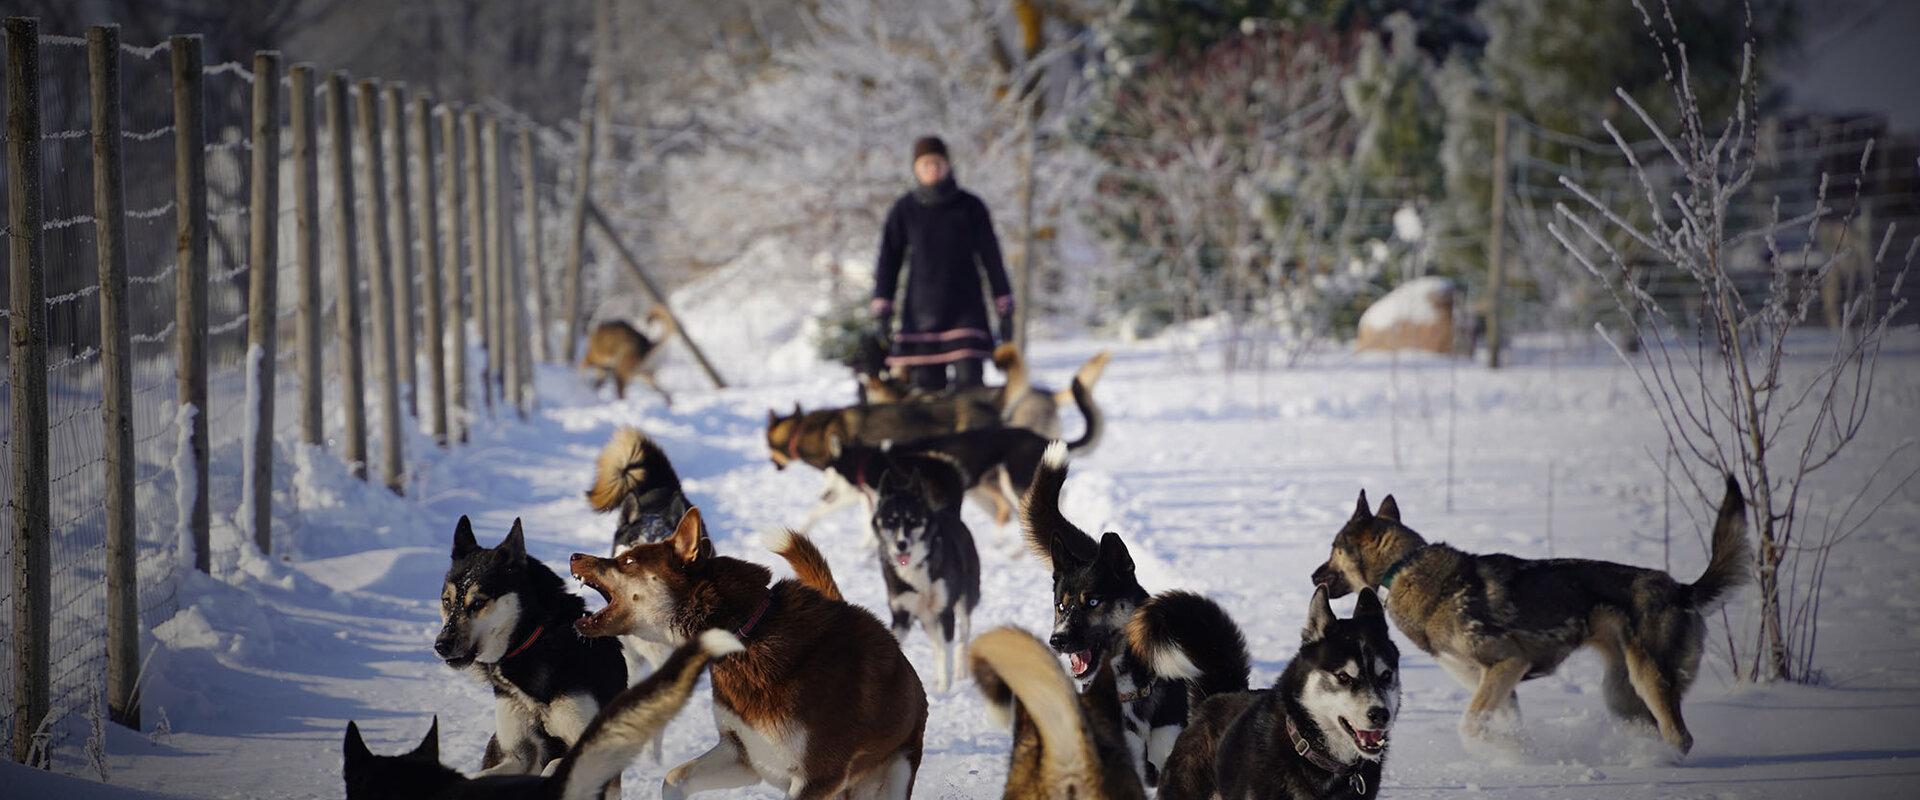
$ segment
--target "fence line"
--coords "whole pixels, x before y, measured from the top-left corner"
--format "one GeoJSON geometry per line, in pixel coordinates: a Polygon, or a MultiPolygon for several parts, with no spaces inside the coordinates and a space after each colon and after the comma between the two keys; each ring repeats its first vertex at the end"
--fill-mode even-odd
{"type": "MultiPolygon", "coordinates": [[[[441,446],[467,439],[464,326],[471,321],[505,326],[488,342],[493,381],[505,381],[513,355],[531,353],[524,296],[514,288],[539,273],[522,273],[504,226],[526,196],[525,226],[540,229],[534,185],[514,185],[497,152],[482,175],[477,140],[463,152],[472,168],[465,197],[497,227],[461,224],[459,112],[398,87],[360,81],[359,96],[350,104],[344,72],[321,79],[306,63],[284,70],[275,53],[205,65],[199,36],[179,35],[147,48],[122,43],[114,26],[90,28],[85,36],[39,35],[37,20],[6,20],[7,156],[0,171],[8,188],[6,230],[10,249],[0,401],[12,410],[0,428],[11,466],[0,476],[0,730],[9,738],[13,759],[43,765],[66,756],[76,732],[89,719],[141,725],[139,638],[178,611],[180,579],[187,568],[222,576],[236,572],[247,552],[299,555],[300,544],[275,528],[297,528],[299,508],[292,481],[276,469],[290,446],[334,447],[364,480],[369,438],[382,449],[381,481],[404,491],[406,436],[423,432],[441,446]],[[342,407],[330,420],[323,402],[328,366],[338,369],[342,407]],[[468,279],[496,305],[462,303],[461,288],[468,279]],[[368,437],[365,406],[370,401],[381,423],[368,437]],[[364,387],[364,358],[373,359],[376,387],[364,387]],[[415,361],[415,341],[424,336],[428,358],[415,361]]],[[[488,112],[465,111],[472,132],[501,147],[503,126],[488,112]]],[[[517,122],[504,135],[520,135],[519,178],[540,178],[517,122]]],[[[531,404],[530,362],[517,363],[525,392],[517,409],[531,404]]]]}

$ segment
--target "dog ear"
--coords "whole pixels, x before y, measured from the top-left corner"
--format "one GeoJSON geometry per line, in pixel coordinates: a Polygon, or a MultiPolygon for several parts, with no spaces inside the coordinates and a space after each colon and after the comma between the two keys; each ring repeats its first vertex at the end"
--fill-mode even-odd
{"type": "Polygon", "coordinates": [[[1365,490],[1361,489],[1359,493],[1356,509],[1350,521],[1363,521],[1371,519],[1373,515],[1366,496],[1365,490]]]}
{"type": "Polygon", "coordinates": [[[1121,575],[1131,575],[1134,570],[1134,563],[1124,543],[1117,533],[1109,531],[1103,534],[1099,547],[1098,560],[1105,562],[1112,571],[1121,575]]]}
{"type": "Polygon", "coordinates": [[[776,412],[770,408],[767,413],[767,422],[770,429],[774,424],[778,422],[778,418],[776,412]]]}
{"type": "Polygon", "coordinates": [[[712,554],[712,545],[705,532],[705,528],[699,509],[691,508],[683,515],[669,540],[675,555],[682,563],[693,564],[712,554]]]}
{"type": "Polygon", "coordinates": [[[1376,592],[1370,587],[1365,587],[1360,590],[1352,619],[1358,620],[1368,618],[1384,618],[1384,608],[1376,592]]]}
{"type": "Polygon", "coordinates": [[[1325,636],[1327,628],[1336,618],[1330,604],[1328,589],[1324,584],[1316,587],[1314,594],[1310,601],[1307,621],[1302,633],[1302,644],[1316,643],[1325,636]]]}
{"type": "Polygon", "coordinates": [[[481,549],[476,540],[469,518],[463,514],[456,525],[452,550],[452,558],[457,560],[481,549]]]}
{"type": "Polygon", "coordinates": [[[521,519],[516,517],[507,536],[503,539],[498,548],[508,559],[510,563],[515,564],[523,563],[527,557],[522,523],[521,519]]]}
{"type": "Polygon", "coordinates": [[[1375,516],[1396,523],[1400,522],[1400,512],[1393,496],[1389,493],[1381,502],[1375,516]]]}
{"type": "Polygon", "coordinates": [[[435,715],[427,733],[421,742],[408,756],[413,759],[432,763],[439,764],[438,730],[437,715],[435,715]]]}
{"type": "Polygon", "coordinates": [[[345,763],[350,766],[363,762],[372,758],[372,754],[367,747],[355,722],[351,720],[346,729],[343,748],[345,763]]]}

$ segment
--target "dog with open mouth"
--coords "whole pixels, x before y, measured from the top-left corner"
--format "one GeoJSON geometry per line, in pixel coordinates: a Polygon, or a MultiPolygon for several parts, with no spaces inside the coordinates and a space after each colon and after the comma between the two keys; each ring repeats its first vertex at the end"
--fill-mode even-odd
{"type": "Polygon", "coordinates": [[[1093,680],[1102,664],[1110,664],[1118,687],[1127,742],[1147,787],[1157,786],[1163,765],[1188,717],[1187,692],[1182,682],[1159,674],[1150,662],[1135,657],[1126,645],[1125,631],[1134,614],[1151,597],[1137,580],[1132,559],[1119,535],[1108,531],[1098,542],[1063,516],[1058,504],[1067,475],[1067,446],[1057,441],[1048,447],[1021,504],[1028,548],[1051,570],[1055,620],[1048,642],[1056,652],[1067,657],[1069,674],[1085,688],[1093,680]]]}
{"type": "Polygon", "coordinates": [[[965,677],[966,663],[963,650],[971,636],[971,616],[980,599],[980,559],[972,536],[959,511],[966,484],[957,467],[941,459],[885,460],[881,466],[878,500],[872,522],[891,615],[891,628],[897,639],[904,641],[916,619],[934,646],[933,681],[936,692],[948,691],[953,677],[965,677]]]}
{"type": "Polygon", "coordinates": [[[768,546],[792,566],[797,578],[771,582],[771,571],[759,564],[715,554],[696,509],[688,513],[665,542],[637,545],[613,559],[575,553],[571,561],[573,574],[607,601],[604,608],[576,620],[580,634],[595,637],[626,635],[677,646],[708,627],[734,631],[746,650],[715,663],[711,669],[717,742],[708,752],[669,770],[661,788],[664,800],[675,800],[697,792],[770,783],[796,797],[908,797],[920,764],[927,711],[925,690],[887,627],[868,611],[843,601],[825,559],[806,537],[788,532],[769,537],[768,546]]]}
{"type": "MultiPolygon", "coordinates": [[[[1362,590],[1352,618],[1338,619],[1331,607],[1326,586],[1320,586],[1311,599],[1301,647],[1271,688],[1247,691],[1244,671],[1237,687],[1207,677],[1233,673],[1217,664],[1248,664],[1245,644],[1235,629],[1231,646],[1222,647],[1223,634],[1198,635],[1198,628],[1179,623],[1187,614],[1163,613],[1171,609],[1143,608],[1128,631],[1130,648],[1164,674],[1189,680],[1192,715],[1167,761],[1158,796],[1164,800],[1204,800],[1215,797],[1302,800],[1313,798],[1372,798],[1378,795],[1392,724],[1400,705],[1399,652],[1391,637],[1382,604],[1371,589],[1362,590]]],[[[1187,605],[1208,602],[1187,594],[1187,605]]]]}
{"type": "Polygon", "coordinates": [[[517,519],[501,544],[490,549],[478,545],[469,519],[463,516],[456,525],[449,569],[443,583],[440,606],[443,625],[434,642],[434,652],[455,669],[475,674],[491,686],[495,697],[496,729],[484,755],[482,775],[539,773],[575,743],[601,708],[628,686],[627,671],[619,646],[611,640],[586,640],[574,634],[573,622],[586,612],[583,598],[568,592],[561,576],[527,553],[521,521],[517,519]]]}

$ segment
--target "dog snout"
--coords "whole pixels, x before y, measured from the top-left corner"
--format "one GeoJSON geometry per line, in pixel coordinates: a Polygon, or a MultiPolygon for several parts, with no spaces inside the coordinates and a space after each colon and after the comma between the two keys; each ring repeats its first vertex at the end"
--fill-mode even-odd
{"type": "Polygon", "coordinates": [[[1377,729],[1386,727],[1391,722],[1391,716],[1389,712],[1385,707],[1377,706],[1370,708],[1367,712],[1367,719],[1370,725],[1377,729]]]}
{"type": "Polygon", "coordinates": [[[450,627],[443,627],[435,639],[433,647],[434,653],[443,659],[451,657],[454,653],[456,636],[450,627]]]}
{"type": "Polygon", "coordinates": [[[1328,564],[1324,563],[1312,572],[1311,578],[1313,585],[1318,586],[1329,582],[1331,571],[1328,564]]]}
{"type": "Polygon", "coordinates": [[[1057,651],[1066,651],[1070,649],[1072,645],[1070,638],[1064,634],[1056,632],[1048,640],[1050,646],[1057,651]]]}

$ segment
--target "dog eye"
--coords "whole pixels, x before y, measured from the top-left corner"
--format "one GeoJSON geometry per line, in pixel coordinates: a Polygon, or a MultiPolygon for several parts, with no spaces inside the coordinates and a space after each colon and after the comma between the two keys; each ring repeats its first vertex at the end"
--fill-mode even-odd
{"type": "Polygon", "coordinates": [[[1089,608],[1093,608],[1099,606],[1100,602],[1099,598],[1090,597],[1086,599],[1085,604],[1089,608]]]}
{"type": "Polygon", "coordinates": [[[1339,684],[1343,686],[1350,685],[1352,681],[1351,677],[1344,673],[1333,673],[1334,677],[1339,684]]]}
{"type": "Polygon", "coordinates": [[[1378,680],[1382,683],[1390,683],[1394,678],[1394,671],[1390,670],[1383,670],[1379,673],[1378,680]]]}

